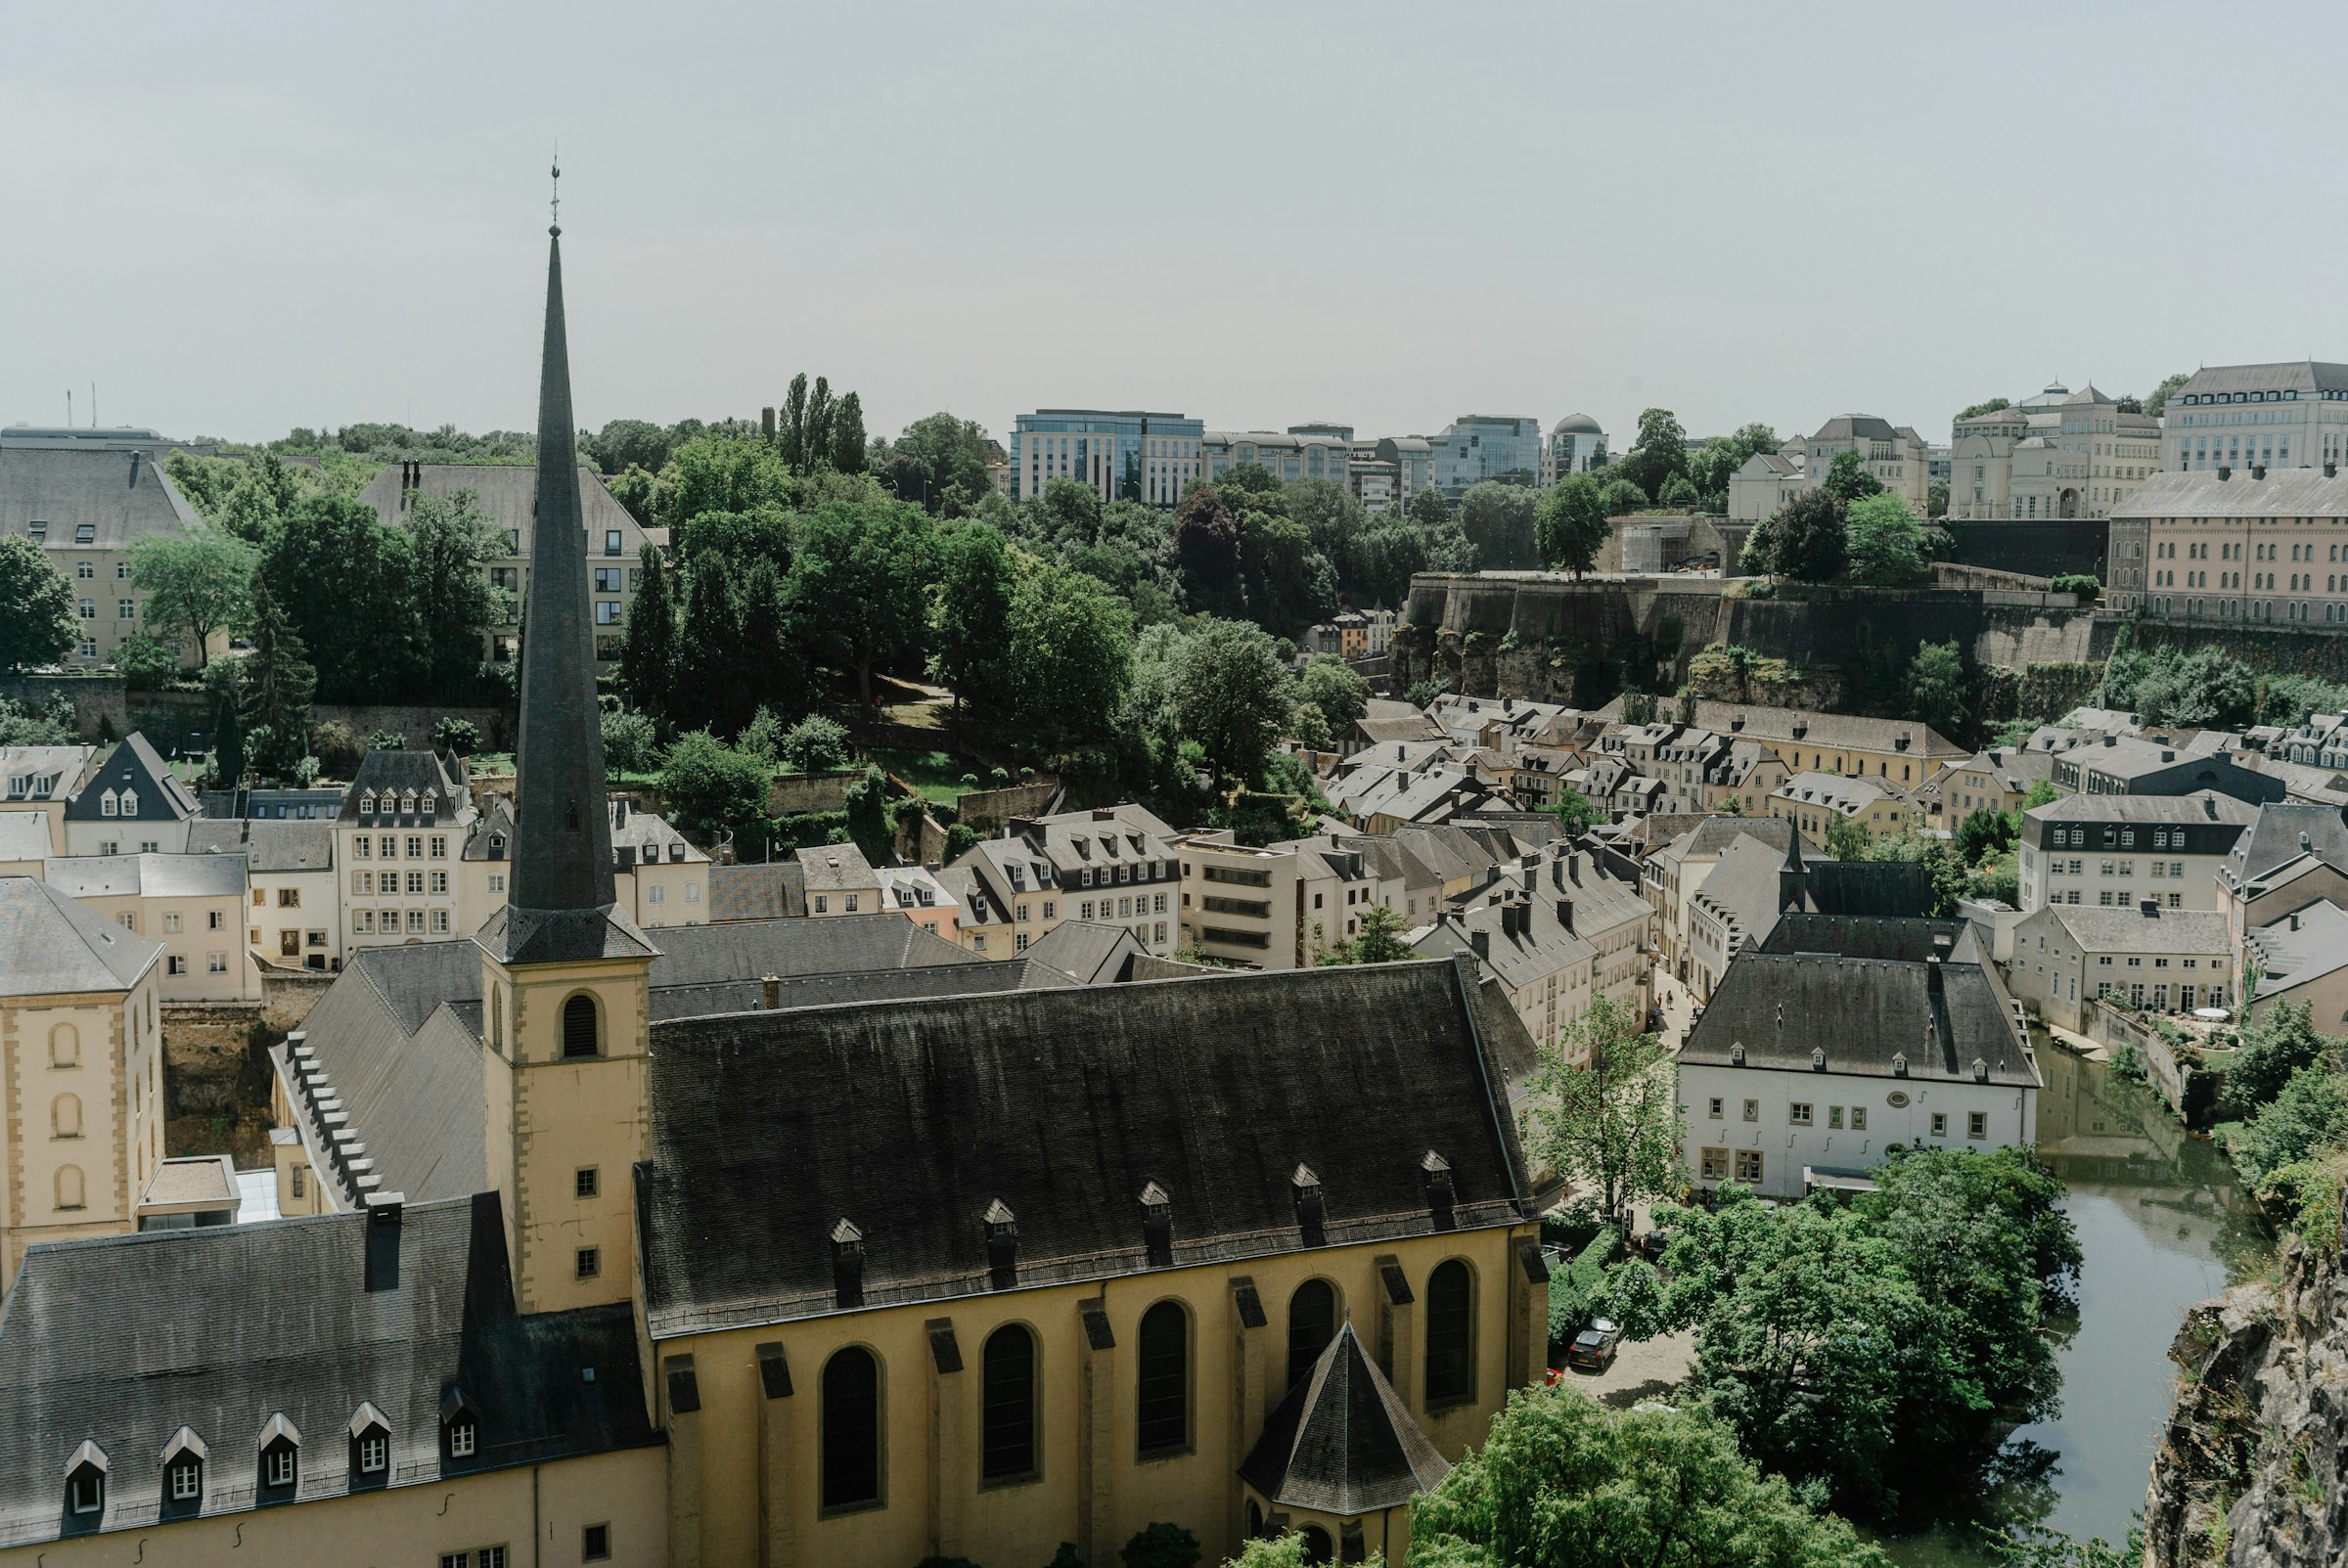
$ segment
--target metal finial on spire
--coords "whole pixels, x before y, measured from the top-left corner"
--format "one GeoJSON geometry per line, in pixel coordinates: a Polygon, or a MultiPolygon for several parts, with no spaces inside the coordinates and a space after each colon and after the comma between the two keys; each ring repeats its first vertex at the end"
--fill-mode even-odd
{"type": "Polygon", "coordinates": [[[559,224],[560,193],[559,181],[561,174],[559,163],[559,141],[551,173],[553,195],[550,201],[550,234],[559,238],[561,232],[559,224]]]}

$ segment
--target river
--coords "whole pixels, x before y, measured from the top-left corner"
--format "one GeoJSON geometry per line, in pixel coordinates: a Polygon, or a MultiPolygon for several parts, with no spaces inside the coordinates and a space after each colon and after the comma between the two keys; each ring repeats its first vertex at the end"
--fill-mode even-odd
{"type": "MultiPolygon", "coordinates": [[[[2009,1475],[1990,1487],[1983,1500],[1985,1517],[2032,1520],[2082,1540],[2099,1535],[2117,1546],[2144,1503],[2157,1433],[2170,1408],[2176,1369],[2166,1355],[2187,1307],[2216,1294],[2266,1260],[2272,1246],[2226,1161],[2209,1142],[2190,1138],[2147,1089],[2052,1044],[2040,1044],[2038,1058],[2045,1080],[2039,1110],[2039,1153],[2069,1187],[2068,1205],[2084,1254],[2076,1323],[2063,1325],[2061,1410],[2056,1418],[2017,1429],[2003,1450],[2009,1475]]],[[[1884,1543],[1902,1568],[1977,1568],[1990,1562],[1966,1527],[1955,1526],[1884,1543]]]]}

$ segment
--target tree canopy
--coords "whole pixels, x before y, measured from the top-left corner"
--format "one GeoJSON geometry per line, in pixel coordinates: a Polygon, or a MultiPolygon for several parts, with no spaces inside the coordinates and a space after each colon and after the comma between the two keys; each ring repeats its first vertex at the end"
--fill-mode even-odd
{"type": "Polygon", "coordinates": [[[149,596],[145,611],[150,627],[167,637],[186,637],[199,669],[207,664],[209,637],[241,624],[251,607],[253,574],[258,557],[252,546],[223,529],[206,526],[174,533],[150,534],[133,542],[130,552],[133,585],[149,596]]]}
{"type": "Polygon", "coordinates": [[[1664,485],[1672,478],[1688,474],[1690,463],[1685,429],[1671,410],[1650,407],[1641,413],[1631,449],[1612,465],[1615,475],[1638,487],[1648,497],[1659,496],[1664,485]]]}
{"type": "Polygon", "coordinates": [[[1600,994],[1555,1042],[1538,1042],[1541,1053],[1531,1143],[1536,1156],[1558,1172],[1586,1185],[1598,1195],[1603,1218],[1621,1224],[1635,1201],[1673,1190],[1679,1178],[1676,1075],[1670,1056],[1630,1005],[1600,994]]]}
{"type": "Polygon", "coordinates": [[[1535,513],[1536,545],[1541,560],[1551,567],[1569,571],[1578,577],[1591,570],[1610,531],[1605,489],[1591,473],[1567,474],[1540,496],[1535,513]]]}
{"type": "Polygon", "coordinates": [[[1846,507],[1862,499],[1883,493],[1885,486],[1874,474],[1864,457],[1856,449],[1847,449],[1835,455],[1817,488],[1832,496],[1846,507]]]}
{"type": "Polygon", "coordinates": [[[1888,586],[1908,583],[1923,573],[1925,565],[1922,528],[1905,500],[1893,494],[1879,492],[1851,503],[1846,513],[1845,533],[1848,577],[1852,582],[1888,586]]]}
{"type": "Polygon", "coordinates": [[[71,581],[49,560],[46,550],[22,533],[0,534],[0,667],[13,670],[54,662],[68,655],[79,641],[80,631],[71,581]]]}

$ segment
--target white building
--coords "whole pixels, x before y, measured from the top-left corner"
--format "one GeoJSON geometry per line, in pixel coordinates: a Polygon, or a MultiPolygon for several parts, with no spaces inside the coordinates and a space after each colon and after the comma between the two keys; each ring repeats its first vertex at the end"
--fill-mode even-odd
{"type": "Polygon", "coordinates": [[[1872,415],[1852,414],[1830,419],[1804,442],[1803,487],[1814,488],[1825,480],[1835,458],[1845,451],[1858,452],[1866,469],[1890,492],[1906,500],[1919,517],[1925,514],[1929,481],[1929,445],[1912,427],[1891,426],[1887,421],[1872,415]]]}
{"type": "Polygon", "coordinates": [[[189,852],[242,857],[246,865],[248,901],[245,923],[248,947],[262,960],[282,966],[333,970],[341,968],[343,923],[333,858],[333,823],[324,820],[222,819],[205,817],[190,826],[189,852]]]}
{"type": "Polygon", "coordinates": [[[2025,915],[2053,903],[2083,907],[2131,908],[2149,898],[2167,909],[2213,910],[2218,907],[2216,874],[2258,810],[2252,805],[2207,789],[2184,796],[2075,794],[2023,812],[2017,854],[2020,909],[2025,915]]]}
{"type": "Polygon", "coordinates": [[[143,853],[53,858],[43,874],[47,884],[126,930],[163,944],[158,995],[164,1003],[251,1001],[260,997],[258,978],[246,945],[247,870],[243,855],[143,853]]]}
{"type": "Polygon", "coordinates": [[[2092,385],[2072,394],[2055,385],[2025,403],[1957,422],[1952,445],[1949,516],[1961,520],[2022,520],[2106,517],[2161,466],[2161,420],[2143,414],[2138,404],[2111,399],[2092,385]]]}
{"type": "Polygon", "coordinates": [[[2168,398],[2164,412],[2160,468],[2173,471],[2207,471],[2224,465],[2238,472],[2254,465],[2276,470],[2341,462],[2348,439],[2348,364],[2301,361],[2201,368],[2168,398]]]}
{"type": "Polygon", "coordinates": [[[150,853],[178,854],[187,851],[189,825],[202,814],[198,795],[177,776],[141,734],[133,733],[114,747],[66,804],[63,814],[64,853],[76,856],[150,853]]]}
{"type": "Polygon", "coordinates": [[[1688,1179],[1706,1191],[1735,1181],[1770,1198],[1795,1199],[1814,1187],[1861,1186],[1890,1147],[2029,1147],[2035,1140],[2040,1072],[2010,998],[1966,925],[1960,922],[1789,916],[1772,935],[1769,950],[1740,954],[1731,965],[1678,1055],[1688,1179]]]}
{"type": "Polygon", "coordinates": [[[432,750],[371,750],[362,761],[336,816],[334,861],[341,887],[342,950],[345,957],[361,948],[472,934],[490,911],[465,911],[461,856],[478,814],[461,778],[432,750]]]}

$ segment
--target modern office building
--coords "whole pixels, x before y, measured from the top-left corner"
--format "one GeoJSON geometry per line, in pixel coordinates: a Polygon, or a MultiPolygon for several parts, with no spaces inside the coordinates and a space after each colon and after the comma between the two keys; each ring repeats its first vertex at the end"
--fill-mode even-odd
{"type": "Polygon", "coordinates": [[[2160,467],[2167,470],[2244,470],[2255,465],[2273,470],[2339,462],[2348,439],[2348,364],[2303,361],[2202,368],[2167,400],[2162,429],[2160,467]]]}
{"type": "Polygon", "coordinates": [[[1591,468],[1603,466],[1607,456],[1606,437],[1597,421],[1587,414],[1575,413],[1558,422],[1553,427],[1543,449],[1540,476],[1542,485],[1546,487],[1570,474],[1590,471],[1591,468]]]}
{"type": "Polygon", "coordinates": [[[1357,500],[1370,512],[1378,513],[1405,508],[1413,496],[1434,485],[1433,445],[1424,437],[1407,437],[1356,438],[1350,442],[1349,480],[1357,500]]]}
{"type": "Polygon", "coordinates": [[[1201,476],[1203,424],[1198,420],[1165,412],[1046,409],[1015,418],[1010,458],[1011,493],[1015,501],[1038,495],[1052,478],[1068,477],[1090,484],[1104,500],[1128,499],[1162,507],[1174,506],[1188,480],[1201,476]]]}
{"type": "Polygon", "coordinates": [[[1280,480],[1324,479],[1346,485],[1352,442],[1350,435],[1337,433],[1338,427],[1306,427],[1285,432],[1253,431],[1205,431],[1201,441],[1205,476],[1212,478],[1242,463],[1258,463],[1280,480]]]}
{"type": "Polygon", "coordinates": [[[1542,432],[1536,419],[1464,415],[1431,438],[1435,484],[1449,500],[1457,501],[1468,488],[1487,479],[1529,486],[1537,485],[1544,461],[1542,432]]]}

